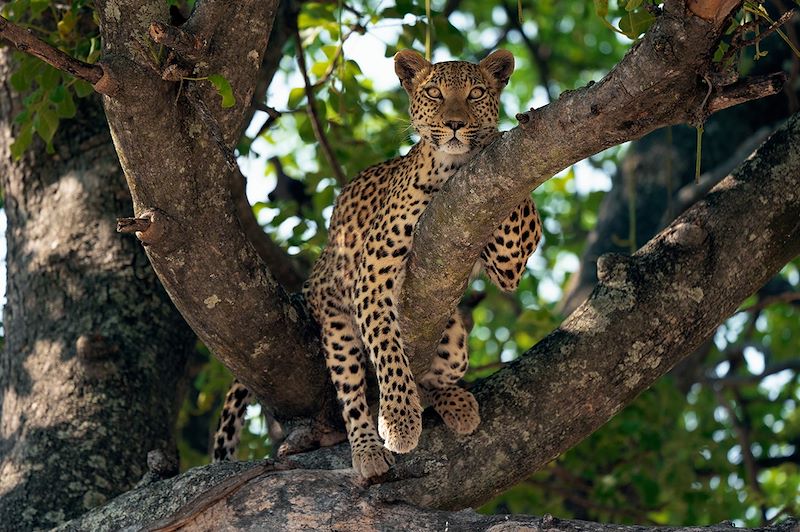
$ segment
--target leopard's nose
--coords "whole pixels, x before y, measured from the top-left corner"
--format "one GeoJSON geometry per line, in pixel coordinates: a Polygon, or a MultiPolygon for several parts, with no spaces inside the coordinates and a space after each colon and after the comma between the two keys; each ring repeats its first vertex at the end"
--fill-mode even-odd
{"type": "Polygon", "coordinates": [[[465,126],[465,122],[461,121],[453,120],[446,122],[446,125],[451,128],[454,132],[461,128],[465,126]]]}

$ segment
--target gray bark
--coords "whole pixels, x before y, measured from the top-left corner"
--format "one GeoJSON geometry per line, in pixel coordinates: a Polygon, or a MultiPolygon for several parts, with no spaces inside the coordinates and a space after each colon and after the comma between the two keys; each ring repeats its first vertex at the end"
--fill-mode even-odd
{"type": "Polygon", "coordinates": [[[158,448],[174,455],[173,431],[180,402],[185,362],[196,341],[160,286],[137,240],[114,232],[115,218],[132,207],[98,98],[80,101],[77,119],[62,122],[55,140],[56,154],[48,155],[38,139],[20,161],[11,160],[12,120],[20,109],[20,97],[7,86],[10,53],[6,48],[0,54],[0,172],[8,221],[8,302],[4,309],[5,344],[0,360],[0,528],[13,530],[52,526],[101,504],[130,488],[145,472],[147,451],[158,448]]]}
{"type": "Polygon", "coordinates": [[[799,532],[798,520],[788,519],[770,526],[750,529],[735,529],[729,521],[708,527],[663,527],[629,526],[557,519],[549,515],[538,517],[522,515],[481,515],[472,510],[450,511],[423,509],[406,504],[390,504],[374,499],[351,471],[307,469],[300,463],[290,470],[269,462],[244,464],[223,463],[194,469],[175,478],[160,482],[129,492],[105,507],[92,512],[60,528],[62,532],[127,530],[162,531],[184,529],[196,531],[240,530],[245,531],[281,530],[286,531],[313,530],[360,531],[484,531],[498,532],[527,530],[534,532],[727,532],[733,530],[748,530],[766,532],[799,532]]]}

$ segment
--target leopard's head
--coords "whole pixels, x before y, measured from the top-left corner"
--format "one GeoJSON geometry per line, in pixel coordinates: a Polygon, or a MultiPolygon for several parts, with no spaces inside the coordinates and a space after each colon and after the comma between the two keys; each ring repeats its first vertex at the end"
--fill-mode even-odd
{"type": "Polygon", "coordinates": [[[450,154],[464,154],[483,146],[483,141],[491,136],[497,128],[500,95],[514,69],[514,57],[509,51],[497,50],[477,64],[461,61],[451,61],[432,64],[415,51],[403,50],[395,55],[395,71],[409,96],[411,122],[417,133],[437,150],[450,154]]]}

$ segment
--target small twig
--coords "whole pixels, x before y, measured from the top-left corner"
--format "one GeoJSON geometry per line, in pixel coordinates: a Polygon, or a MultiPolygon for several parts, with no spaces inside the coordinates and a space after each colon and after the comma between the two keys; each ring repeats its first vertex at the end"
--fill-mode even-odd
{"type": "Polygon", "coordinates": [[[68,55],[36,37],[29,31],[14,24],[0,15],[0,39],[5,39],[15,46],[18,50],[37,57],[57,69],[68,73],[93,85],[98,92],[103,92],[97,89],[98,82],[103,78],[105,71],[100,65],[86,63],[68,55]]]}
{"type": "Polygon", "coordinates": [[[258,138],[264,133],[282,116],[281,112],[269,106],[261,104],[257,104],[256,107],[257,110],[262,111],[268,114],[268,118],[262,125],[257,133],[254,138],[258,138]]]}
{"type": "Polygon", "coordinates": [[[553,90],[549,65],[541,46],[539,42],[531,39],[522,27],[523,21],[519,18],[519,14],[512,9],[510,5],[504,2],[503,4],[509,23],[509,28],[517,31],[520,35],[530,54],[533,61],[538,69],[541,83],[545,89],[549,102],[554,101],[558,97],[553,90]]]}
{"type": "Polygon", "coordinates": [[[741,309],[740,312],[753,312],[762,310],[767,307],[777,303],[790,303],[800,301],[800,292],[784,292],[784,293],[772,295],[761,299],[752,305],[741,309]]]}
{"type": "MultiPolygon", "coordinates": [[[[747,411],[747,403],[737,389],[733,389],[732,394],[741,411],[741,416],[738,415],[734,407],[724,396],[721,390],[715,388],[715,392],[718,402],[729,415],[736,437],[739,442],[743,459],[746,480],[753,492],[763,501],[764,493],[758,479],[760,470],[752,450],[752,422],[747,411]]],[[[762,517],[762,522],[766,520],[766,507],[762,502],[760,506],[762,517]]]]}
{"type": "Polygon", "coordinates": [[[777,31],[793,17],[795,13],[794,8],[786,12],[765,30],[757,34],[752,39],[744,39],[743,36],[752,31],[755,31],[758,27],[758,21],[754,20],[747,23],[740,27],[738,32],[733,38],[729,48],[723,56],[720,63],[725,65],[734,54],[743,48],[757,44],[768,36],[777,31]]]}
{"type": "MultiPolygon", "coordinates": [[[[344,9],[350,12],[359,18],[364,18],[366,15],[362,12],[348,4],[344,3],[341,5],[344,9]]],[[[320,3],[336,4],[338,0],[322,0],[320,3]]]]}
{"type": "Polygon", "coordinates": [[[757,383],[769,376],[783,371],[790,370],[796,371],[800,370],[800,360],[795,359],[773,365],[766,368],[759,374],[743,375],[734,375],[714,378],[710,377],[705,379],[706,383],[721,387],[737,387],[757,383]]]}
{"type": "Polygon", "coordinates": [[[738,44],[740,48],[754,45],[773,33],[779,30],[779,28],[788,22],[795,14],[795,9],[791,9],[786,12],[766,29],[751,39],[740,41],[738,44]]]}
{"type": "Polygon", "coordinates": [[[337,50],[330,62],[330,64],[325,73],[314,83],[310,86],[315,90],[325,85],[330,79],[335,71],[339,61],[343,54],[343,44],[353,33],[352,31],[343,37],[342,44],[338,46],[337,50]]]}
{"type": "Polygon", "coordinates": [[[326,159],[334,174],[336,179],[340,186],[344,186],[347,182],[347,180],[325,134],[319,117],[317,113],[316,99],[314,95],[314,90],[311,84],[308,76],[302,43],[299,30],[295,30],[294,36],[297,50],[297,60],[300,71],[303,77],[306,95],[308,100],[307,108],[313,131],[326,159]]]}
{"type": "Polygon", "coordinates": [[[728,159],[711,170],[704,172],[696,186],[693,182],[682,187],[674,194],[675,204],[671,210],[661,219],[661,227],[665,227],[677,216],[693,205],[718,183],[727,176],[756,150],[772,133],[772,128],[763,127],[739,145],[728,159]]]}
{"type": "Polygon", "coordinates": [[[117,218],[117,232],[124,233],[133,233],[147,230],[150,226],[151,222],[150,218],[117,218]]]}

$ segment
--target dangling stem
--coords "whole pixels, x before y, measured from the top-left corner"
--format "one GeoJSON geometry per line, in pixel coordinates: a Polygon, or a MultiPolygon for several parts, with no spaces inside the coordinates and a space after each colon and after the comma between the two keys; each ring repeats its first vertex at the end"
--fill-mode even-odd
{"type": "Polygon", "coordinates": [[[638,248],[636,235],[637,231],[636,224],[636,219],[637,215],[636,211],[637,181],[635,174],[629,177],[627,181],[628,191],[628,204],[629,226],[628,242],[629,248],[629,252],[632,256],[638,248]]]}
{"type": "Polygon", "coordinates": [[[704,129],[702,124],[696,127],[697,134],[696,141],[696,154],[695,177],[695,184],[699,184],[699,180],[701,169],[702,136],[704,129]]]}
{"type": "Polygon", "coordinates": [[[342,18],[343,10],[343,0],[339,0],[338,7],[339,47],[340,51],[338,55],[339,67],[339,74],[340,88],[338,98],[339,102],[339,114],[342,118],[343,123],[346,123],[346,114],[344,111],[344,99],[343,95],[344,89],[345,65],[345,58],[343,46],[344,42],[342,18]]]}
{"type": "Polygon", "coordinates": [[[426,17],[427,21],[426,32],[426,41],[425,45],[426,53],[426,58],[429,62],[431,59],[431,27],[432,23],[431,14],[431,0],[426,0],[426,17]]]}

